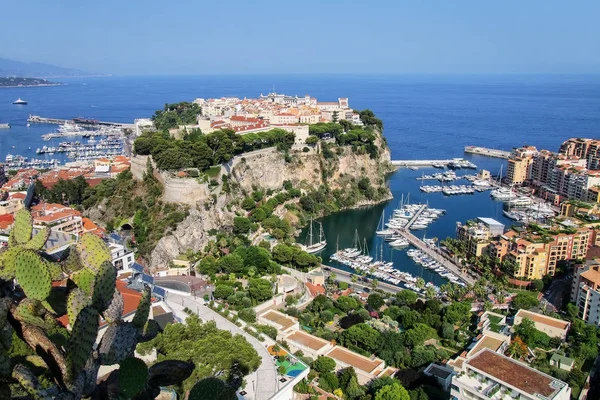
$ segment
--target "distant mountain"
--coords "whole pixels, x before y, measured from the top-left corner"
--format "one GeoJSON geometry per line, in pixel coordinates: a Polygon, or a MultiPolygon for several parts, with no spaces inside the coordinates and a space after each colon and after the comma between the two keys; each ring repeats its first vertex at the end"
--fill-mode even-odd
{"type": "Polygon", "coordinates": [[[61,85],[61,83],[48,81],[48,80],[37,78],[32,78],[10,77],[0,77],[0,88],[5,87],[16,87],[39,86],[52,86],[61,85]]]}
{"type": "Polygon", "coordinates": [[[12,60],[5,58],[0,58],[0,77],[18,76],[22,77],[24,76],[38,78],[53,78],[68,77],[91,76],[102,76],[103,74],[94,73],[81,70],[61,67],[49,64],[39,63],[28,63],[12,60]]]}

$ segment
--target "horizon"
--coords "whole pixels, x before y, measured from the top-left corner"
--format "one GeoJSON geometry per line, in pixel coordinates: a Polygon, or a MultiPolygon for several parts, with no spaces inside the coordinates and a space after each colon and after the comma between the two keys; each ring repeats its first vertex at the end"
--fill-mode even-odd
{"type": "Polygon", "coordinates": [[[0,28],[0,32],[13,39],[5,45],[0,56],[28,63],[41,63],[82,70],[89,73],[119,76],[160,76],[298,74],[372,74],[385,75],[408,74],[444,75],[564,74],[600,74],[600,54],[591,50],[600,47],[600,26],[594,17],[600,13],[600,3],[589,0],[571,4],[555,1],[484,3],[473,0],[464,0],[461,7],[436,0],[427,4],[384,2],[373,4],[324,4],[311,0],[295,5],[266,0],[259,3],[231,2],[224,4],[179,4],[170,7],[157,0],[122,2],[108,0],[100,4],[81,4],[73,0],[64,0],[57,4],[34,0],[26,3],[14,2],[4,5],[5,15],[27,15],[27,18],[8,18],[0,28]]]}

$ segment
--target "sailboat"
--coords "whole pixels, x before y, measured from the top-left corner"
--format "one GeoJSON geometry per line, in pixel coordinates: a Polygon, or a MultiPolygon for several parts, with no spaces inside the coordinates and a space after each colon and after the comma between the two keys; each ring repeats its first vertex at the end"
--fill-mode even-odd
{"type": "Polygon", "coordinates": [[[385,210],[383,210],[379,225],[378,226],[378,230],[376,231],[376,235],[382,236],[386,236],[391,235],[395,232],[391,229],[386,229],[385,226],[385,210]]]}
{"type": "Polygon", "coordinates": [[[306,251],[308,253],[316,253],[322,251],[326,247],[327,243],[324,236],[322,224],[318,222],[319,226],[319,242],[314,242],[313,226],[313,222],[311,219],[308,241],[308,245],[301,246],[302,250],[306,251]]]}

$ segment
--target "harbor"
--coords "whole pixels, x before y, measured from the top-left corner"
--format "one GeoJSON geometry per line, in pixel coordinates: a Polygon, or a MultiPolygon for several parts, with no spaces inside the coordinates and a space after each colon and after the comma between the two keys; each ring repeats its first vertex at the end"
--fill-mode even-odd
{"type": "Polygon", "coordinates": [[[465,146],[464,152],[468,154],[473,154],[491,157],[504,159],[508,159],[511,153],[512,152],[502,150],[486,148],[487,147],[471,146],[465,146]]]}
{"type": "Polygon", "coordinates": [[[470,161],[462,158],[452,158],[454,159],[438,160],[391,160],[391,165],[398,167],[404,167],[415,170],[421,167],[449,168],[452,169],[477,169],[477,165],[470,161]]]}
{"type": "Polygon", "coordinates": [[[77,118],[67,119],[51,118],[43,117],[36,115],[29,115],[27,122],[31,124],[51,124],[58,125],[73,124],[85,126],[90,126],[94,127],[99,126],[109,126],[123,128],[133,128],[133,124],[131,124],[116,122],[102,121],[90,118],[76,117],[77,118]]]}

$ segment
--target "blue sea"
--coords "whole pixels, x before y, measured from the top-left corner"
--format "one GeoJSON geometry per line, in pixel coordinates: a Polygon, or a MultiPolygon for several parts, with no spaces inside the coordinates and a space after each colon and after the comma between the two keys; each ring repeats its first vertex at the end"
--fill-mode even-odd
{"type": "MultiPolygon", "coordinates": [[[[384,75],[291,75],[216,76],[196,77],[119,77],[63,79],[64,86],[27,88],[0,88],[0,123],[10,122],[13,128],[0,131],[0,161],[9,153],[35,158],[35,149],[48,144],[39,137],[57,128],[50,125],[25,126],[28,114],[59,118],[87,117],[101,120],[132,123],[134,119],[149,117],[166,103],[224,96],[253,97],[273,91],[294,95],[309,94],[324,102],[347,96],[352,107],[356,109],[371,108],[384,123],[385,133],[394,159],[445,159],[463,156],[464,145],[477,145],[507,150],[525,144],[555,150],[569,137],[600,137],[600,75],[478,75],[474,76],[384,75]],[[28,106],[15,106],[10,103],[20,97],[30,102],[28,106]]],[[[441,194],[421,194],[416,178],[434,170],[428,169],[413,171],[403,169],[391,176],[389,183],[395,199],[385,205],[328,217],[323,220],[329,245],[323,254],[325,259],[335,250],[336,242],[342,247],[350,246],[356,229],[362,238],[367,238],[372,255],[380,250],[380,242],[374,235],[383,208],[387,215],[397,206],[401,195],[410,193],[413,202],[428,202],[433,207],[445,208],[448,212],[425,231],[418,232],[420,236],[443,238],[454,235],[457,222],[480,216],[491,217],[510,224],[503,216],[501,203],[493,202],[485,192],[469,196],[445,197],[441,194]]],[[[393,260],[398,268],[420,275],[437,284],[443,282],[438,276],[419,269],[404,253],[385,249],[386,258],[393,260]]],[[[467,156],[477,165],[496,174],[505,161],[478,156],[467,156]]]]}

